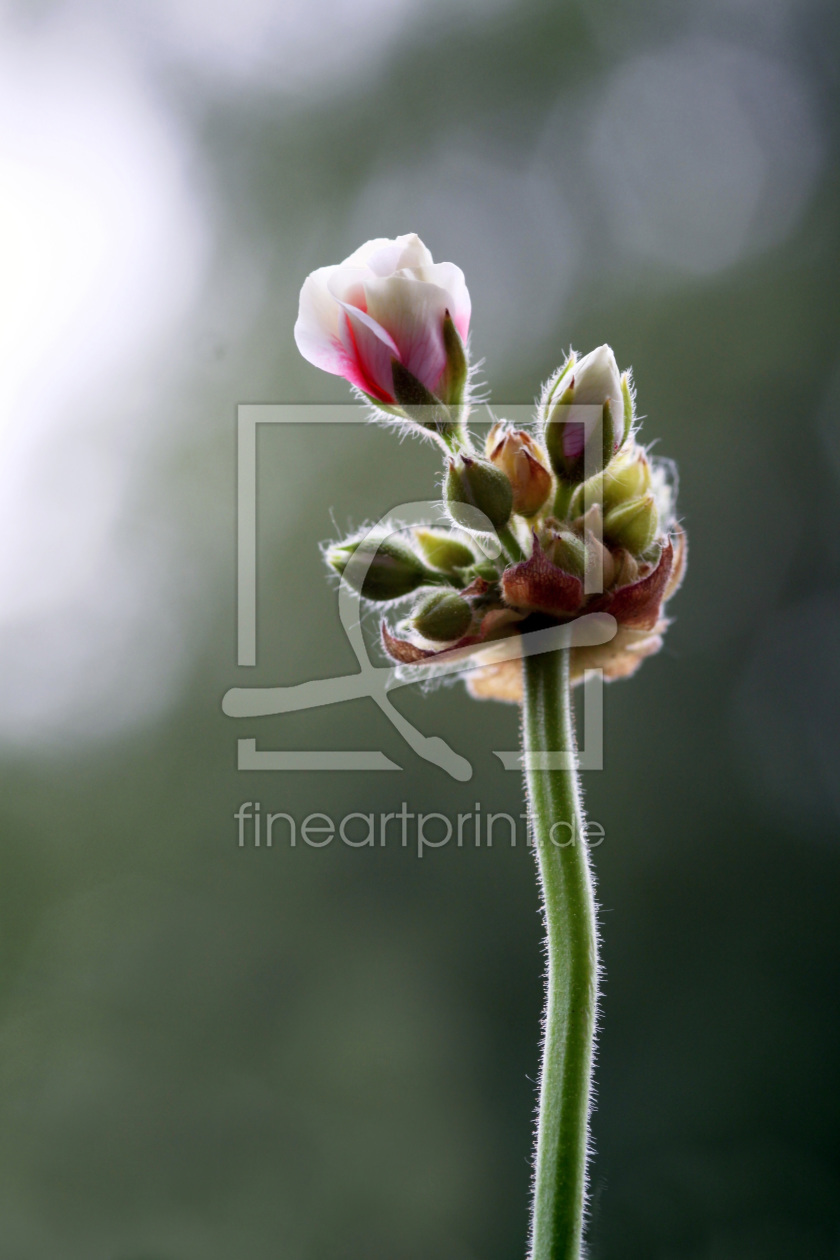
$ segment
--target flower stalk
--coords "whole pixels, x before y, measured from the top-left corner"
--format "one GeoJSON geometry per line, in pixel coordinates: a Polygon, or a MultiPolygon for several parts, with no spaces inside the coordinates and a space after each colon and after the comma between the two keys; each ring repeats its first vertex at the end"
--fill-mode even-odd
{"type": "Polygon", "coordinates": [[[579,1260],[582,1244],[598,989],[598,943],[595,905],[577,768],[539,768],[540,757],[555,750],[567,750],[573,763],[575,748],[568,650],[524,657],[523,720],[524,763],[533,841],[538,861],[547,949],[546,1001],[533,1191],[530,1260],[579,1260]]]}
{"type": "Polygon", "coordinates": [[[665,607],[682,582],[688,543],[676,515],[675,467],[639,445],[634,381],[605,343],[580,358],[573,349],[544,385],[532,424],[519,430],[502,418],[493,424],[481,454],[471,433],[470,298],[462,271],[452,263],[438,263],[415,234],[367,242],[341,263],[314,271],[302,286],[295,338],[303,356],[321,369],[345,378],[381,421],[437,443],[444,457],[441,511],[451,527],[362,531],[323,549],[328,565],[365,601],[398,610],[408,597],[420,600],[408,615],[380,621],[381,644],[392,662],[431,682],[462,663],[471,696],[523,704],[524,765],[532,835],[538,862],[546,936],[546,1003],[529,1260],[580,1260],[586,1200],[588,1141],[599,976],[596,913],[576,762],[571,688],[593,670],[604,679],[628,678],[661,647],[669,622],[665,607]],[[531,631],[550,627],[568,629],[572,648],[529,655],[531,631]],[[573,632],[591,614],[611,621],[613,637],[595,642],[573,632]],[[520,651],[498,653],[499,639],[519,638],[520,651]],[[493,561],[479,541],[494,536],[493,561]]]}

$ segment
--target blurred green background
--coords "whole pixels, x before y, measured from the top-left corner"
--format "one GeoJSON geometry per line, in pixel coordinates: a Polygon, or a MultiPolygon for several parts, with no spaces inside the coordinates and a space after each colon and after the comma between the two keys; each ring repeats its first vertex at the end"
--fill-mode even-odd
{"type": "Polygon", "coordinates": [[[238,725],[220,713],[227,687],[329,676],[354,667],[318,551],[319,541],[429,492],[438,471],[434,452],[375,429],[271,430],[260,435],[259,664],[253,671],[235,666],[235,419],[237,402],[344,401],[346,388],[299,359],[291,335],[302,278],[371,237],[412,231],[465,270],[473,299],[473,348],[498,403],[528,402],[570,343],[583,352],[606,340],[636,375],[645,439],[678,462],[691,562],[663,653],[606,694],[606,771],[584,776],[589,813],[606,831],[596,855],[606,975],[594,1134],[591,1254],[599,1260],[819,1260],[840,1255],[838,934],[840,357],[838,353],[837,9],[826,0],[700,0],[546,5],[465,0],[201,6],[188,0],[45,0],[0,6],[0,516],[0,826],[0,1260],[495,1260],[524,1255],[542,980],[534,860],[523,847],[444,848],[419,860],[410,848],[238,848],[233,813],[245,799],[301,819],[310,812],[520,810],[520,782],[491,755],[518,739],[514,709],[470,701],[461,686],[395,697],[412,722],[474,759],[475,779],[460,785],[415,756],[369,701],[238,725]],[[261,748],[383,748],[403,774],[237,773],[236,736],[255,736],[261,748]]]}

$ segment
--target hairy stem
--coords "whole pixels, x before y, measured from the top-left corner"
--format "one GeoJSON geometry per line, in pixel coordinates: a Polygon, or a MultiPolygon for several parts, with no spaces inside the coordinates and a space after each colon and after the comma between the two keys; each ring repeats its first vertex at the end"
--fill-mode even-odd
{"type": "Polygon", "coordinates": [[[530,1260],[578,1260],[581,1255],[598,978],[596,914],[577,771],[572,768],[538,768],[541,754],[575,749],[568,650],[524,658],[524,738],[526,781],[533,837],[538,860],[547,943],[547,991],[533,1195],[530,1260]]]}
{"type": "Polygon", "coordinates": [[[524,559],[524,553],[510,526],[505,526],[497,529],[497,535],[504,552],[508,560],[512,563],[516,563],[524,559]]]}

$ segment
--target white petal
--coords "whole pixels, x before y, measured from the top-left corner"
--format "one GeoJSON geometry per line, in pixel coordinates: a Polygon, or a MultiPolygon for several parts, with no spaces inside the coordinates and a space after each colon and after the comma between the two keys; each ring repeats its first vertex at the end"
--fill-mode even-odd
{"type": "Polygon", "coordinates": [[[393,246],[397,243],[388,238],[375,238],[366,242],[358,248],[340,264],[341,267],[350,266],[367,266],[371,257],[389,246],[393,246]]]}
{"type": "Polygon", "coordinates": [[[428,267],[433,266],[433,258],[431,253],[416,233],[410,233],[397,238],[396,242],[400,247],[400,253],[398,261],[394,270],[407,268],[428,267]]]}
{"type": "Polygon", "coordinates": [[[573,370],[574,380],[574,402],[589,404],[603,403],[609,399],[617,417],[623,417],[623,404],[620,374],[612,349],[605,344],[592,351],[577,362],[573,370]]]}
{"type": "Polygon", "coordinates": [[[424,269],[423,279],[436,285],[445,290],[449,297],[448,308],[453,321],[462,339],[466,341],[469,329],[471,313],[471,302],[463,271],[453,263],[443,262],[424,269]]]}
{"type": "Polygon", "coordinates": [[[329,282],[338,268],[331,266],[318,269],[308,276],[301,289],[298,316],[294,329],[295,340],[302,355],[310,362],[326,371],[341,375],[339,324],[341,308],[330,291],[329,282]]]}
{"type": "Polygon", "coordinates": [[[443,341],[443,319],[451,299],[447,291],[437,286],[403,276],[393,276],[383,279],[373,279],[366,284],[368,312],[379,325],[386,329],[398,347],[400,360],[429,390],[434,391],[445,368],[446,356],[443,341]]]}

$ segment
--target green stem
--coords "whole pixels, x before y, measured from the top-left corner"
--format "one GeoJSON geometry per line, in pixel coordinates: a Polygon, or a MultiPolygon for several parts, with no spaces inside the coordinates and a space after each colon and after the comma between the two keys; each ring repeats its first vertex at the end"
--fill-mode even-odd
{"type": "Polygon", "coordinates": [[[531,656],[524,659],[524,731],[526,780],[533,835],[538,861],[547,938],[547,993],[534,1180],[530,1260],[578,1260],[581,1255],[598,976],[596,915],[577,769],[538,769],[538,754],[575,749],[568,650],[531,656]]]}
{"type": "Polygon", "coordinates": [[[505,526],[497,529],[497,535],[505,554],[510,562],[515,563],[524,559],[524,553],[510,526],[505,526]]]}
{"type": "Polygon", "coordinates": [[[576,488],[575,486],[562,481],[558,480],[553,507],[553,514],[557,519],[561,521],[565,520],[569,512],[572,497],[576,488]]]}

